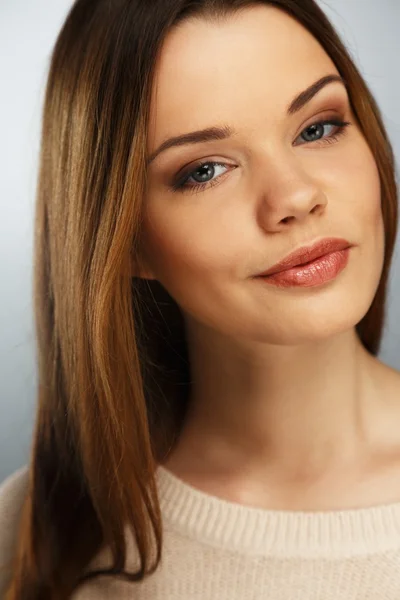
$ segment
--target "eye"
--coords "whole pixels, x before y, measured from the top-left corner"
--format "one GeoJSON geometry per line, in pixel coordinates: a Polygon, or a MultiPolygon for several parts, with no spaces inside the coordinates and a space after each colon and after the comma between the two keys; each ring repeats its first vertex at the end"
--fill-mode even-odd
{"type": "Polygon", "coordinates": [[[319,141],[319,133],[323,135],[325,127],[333,127],[337,129],[334,134],[322,139],[322,144],[331,144],[337,142],[338,138],[344,133],[347,126],[352,123],[342,121],[340,120],[332,119],[319,122],[312,124],[302,131],[299,137],[306,135],[306,137],[311,137],[311,139],[305,139],[306,142],[313,142],[317,137],[317,141],[319,141]]]}
{"type": "MultiPolygon", "coordinates": [[[[174,184],[172,186],[173,191],[184,191],[208,188],[218,184],[223,173],[218,174],[219,169],[227,169],[227,164],[214,161],[205,161],[198,164],[198,165],[174,184]],[[194,184],[187,184],[190,179],[194,180],[194,184]]],[[[235,169],[235,166],[231,167],[235,169]]]]}
{"type": "MultiPolygon", "coordinates": [[[[225,173],[218,174],[218,170],[229,167],[234,169],[237,166],[215,161],[199,161],[199,163],[187,173],[182,175],[176,182],[171,185],[172,191],[189,192],[194,192],[203,191],[218,184],[225,173]]],[[[352,123],[343,121],[336,119],[332,119],[314,123],[305,128],[297,139],[302,138],[306,144],[316,142],[321,145],[336,143],[340,137],[345,134],[347,127],[352,123]],[[334,132],[323,138],[326,128],[333,128],[334,132]]],[[[299,146],[304,144],[295,144],[299,146]]]]}

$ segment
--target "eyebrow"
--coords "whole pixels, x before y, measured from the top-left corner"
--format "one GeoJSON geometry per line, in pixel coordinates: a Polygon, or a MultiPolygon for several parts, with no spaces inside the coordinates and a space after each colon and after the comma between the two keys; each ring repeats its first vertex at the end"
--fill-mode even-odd
{"type": "MultiPolygon", "coordinates": [[[[223,140],[232,136],[236,133],[234,129],[228,126],[213,127],[191,132],[170,138],[166,140],[147,158],[146,165],[149,166],[161,152],[173,147],[210,141],[223,140]]],[[[322,77],[295,97],[287,108],[287,115],[290,116],[298,112],[320,91],[329,84],[335,82],[340,82],[348,89],[345,81],[340,75],[333,74],[322,77]]]]}

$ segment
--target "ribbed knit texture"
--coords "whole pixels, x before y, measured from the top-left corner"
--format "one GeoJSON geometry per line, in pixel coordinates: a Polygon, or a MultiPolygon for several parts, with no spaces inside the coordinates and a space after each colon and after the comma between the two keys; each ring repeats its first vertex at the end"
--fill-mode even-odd
{"type": "MultiPolygon", "coordinates": [[[[100,577],[82,586],[73,596],[73,600],[375,600],[400,600],[400,503],[367,508],[321,512],[281,511],[267,510],[241,505],[212,496],[193,487],[160,466],[156,475],[163,518],[164,540],[162,560],[156,572],[143,582],[131,583],[100,577]]],[[[0,564],[5,559],[3,539],[10,539],[10,510],[21,501],[17,497],[23,490],[22,480],[27,473],[20,471],[10,484],[0,487],[0,564]]],[[[131,535],[127,530],[128,552],[127,570],[138,568],[136,549],[131,535]]],[[[109,566],[111,554],[104,552],[93,559],[92,567],[109,566]]]]}

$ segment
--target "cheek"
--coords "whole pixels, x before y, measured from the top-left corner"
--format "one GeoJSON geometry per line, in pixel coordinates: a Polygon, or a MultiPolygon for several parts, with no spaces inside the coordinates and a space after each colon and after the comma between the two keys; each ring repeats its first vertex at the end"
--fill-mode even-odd
{"type": "Polygon", "coordinates": [[[354,235],[354,242],[358,244],[357,250],[354,254],[356,267],[354,281],[354,298],[358,298],[360,305],[360,314],[364,315],[371,305],[380,281],[384,262],[385,234],[381,203],[381,186],[379,172],[373,155],[364,139],[360,137],[360,141],[357,151],[353,151],[346,164],[343,182],[347,182],[347,191],[343,190],[343,196],[346,200],[346,205],[342,206],[343,224],[347,224],[346,231],[354,235]]]}
{"type": "Polygon", "coordinates": [[[374,157],[367,143],[359,131],[358,133],[359,137],[358,142],[350,148],[345,160],[342,164],[344,169],[344,179],[349,190],[346,196],[351,202],[355,208],[359,213],[360,220],[364,218],[368,221],[376,224],[381,218],[381,189],[379,173],[374,157]]]}
{"type": "Polygon", "coordinates": [[[144,223],[146,255],[157,279],[166,287],[173,285],[183,278],[195,285],[197,280],[206,281],[212,285],[223,278],[234,276],[246,251],[243,229],[243,211],[228,200],[227,195],[199,192],[192,195],[186,195],[161,202],[161,198],[155,194],[148,204],[144,223]]]}
{"type": "Polygon", "coordinates": [[[196,216],[196,211],[189,211],[185,214],[182,209],[176,212],[163,210],[159,212],[148,213],[145,223],[145,235],[144,246],[147,259],[155,277],[163,284],[170,293],[175,292],[183,287],[187,288],[189,283],[203,282],[217,276],[227,269],[228,254],[224,250],[224,242],[222,238],[224,228],[219,224],[200,221],[196,216]]]}
{"type": "Polygon", "coordinates": [[[384,227],[381,203],[381,186],[378,168],[374,157],[367,143],[359,131],[357,137],[347,148],[343,155],[339,155],[331,164],[329,174],[325,177],[332,194],[332,209],[341,221],[341,227],[352,237],[352,241],[360,245],[360,250],[363,254],[365,259],[372,260],[372,264],[382,263],[384,251],[384,227]]]}
{"type": "Polygon", "coordinates": [[[382,210],[381,183],[378,168],[372,153],[365,142],[357,154],[353,164],[355,183],[354,193],[356,210],[354,215],[355,219],[359,216],[361,226],[363,230],[365,239],[369,240],[369,248],[373,253],[372,260],[382,266],[384,255],[384,244],[385,240],[382,210]]]}
{"type": "MultiPolygon", "coordinates": [[[[185,225],[182,221],[172,222],[171,218],[160,222],[152,218],[152,226],[146,230],[145,253],[153,275],[175,301],[186,315],[191,315],[195,320],[199,319],[211,326],[217,326],[221,317],[214,307],[223,307],[227,304],[226,289],[227,270],[232,262],[221,250],[221,235],[218,239],[198,225],[185,225]]],[[[229,309],[229,303],[225,310],[229,309]]]]}

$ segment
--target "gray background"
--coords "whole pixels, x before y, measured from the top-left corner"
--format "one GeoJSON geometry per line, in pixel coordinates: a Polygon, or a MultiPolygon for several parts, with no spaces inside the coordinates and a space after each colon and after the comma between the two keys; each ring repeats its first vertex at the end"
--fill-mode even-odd
{"type": "MultiPolygon", "coordinates": [[[[34,333],[31,297],[32,287],[32,258],[34,200],[38,162],[41,110],[50,55],[56,37],[71,4],[71,0],[0,0],[0,166],[0,329],[0,482],[28,461],[35,412],[36,376],[34,333]]],[[[400,0],[320,0],[320,4],[343,37],[352,56],[372,90],[381,109],[396,156],[400,158],[400,83],[398,59],[400,55],[399,29],[400,25],[400,0]]],[[[400,272],[398,239],[390,281],[388,303],[388,317],[380,357],[385,362],[400,371],[400,272]]]]}

